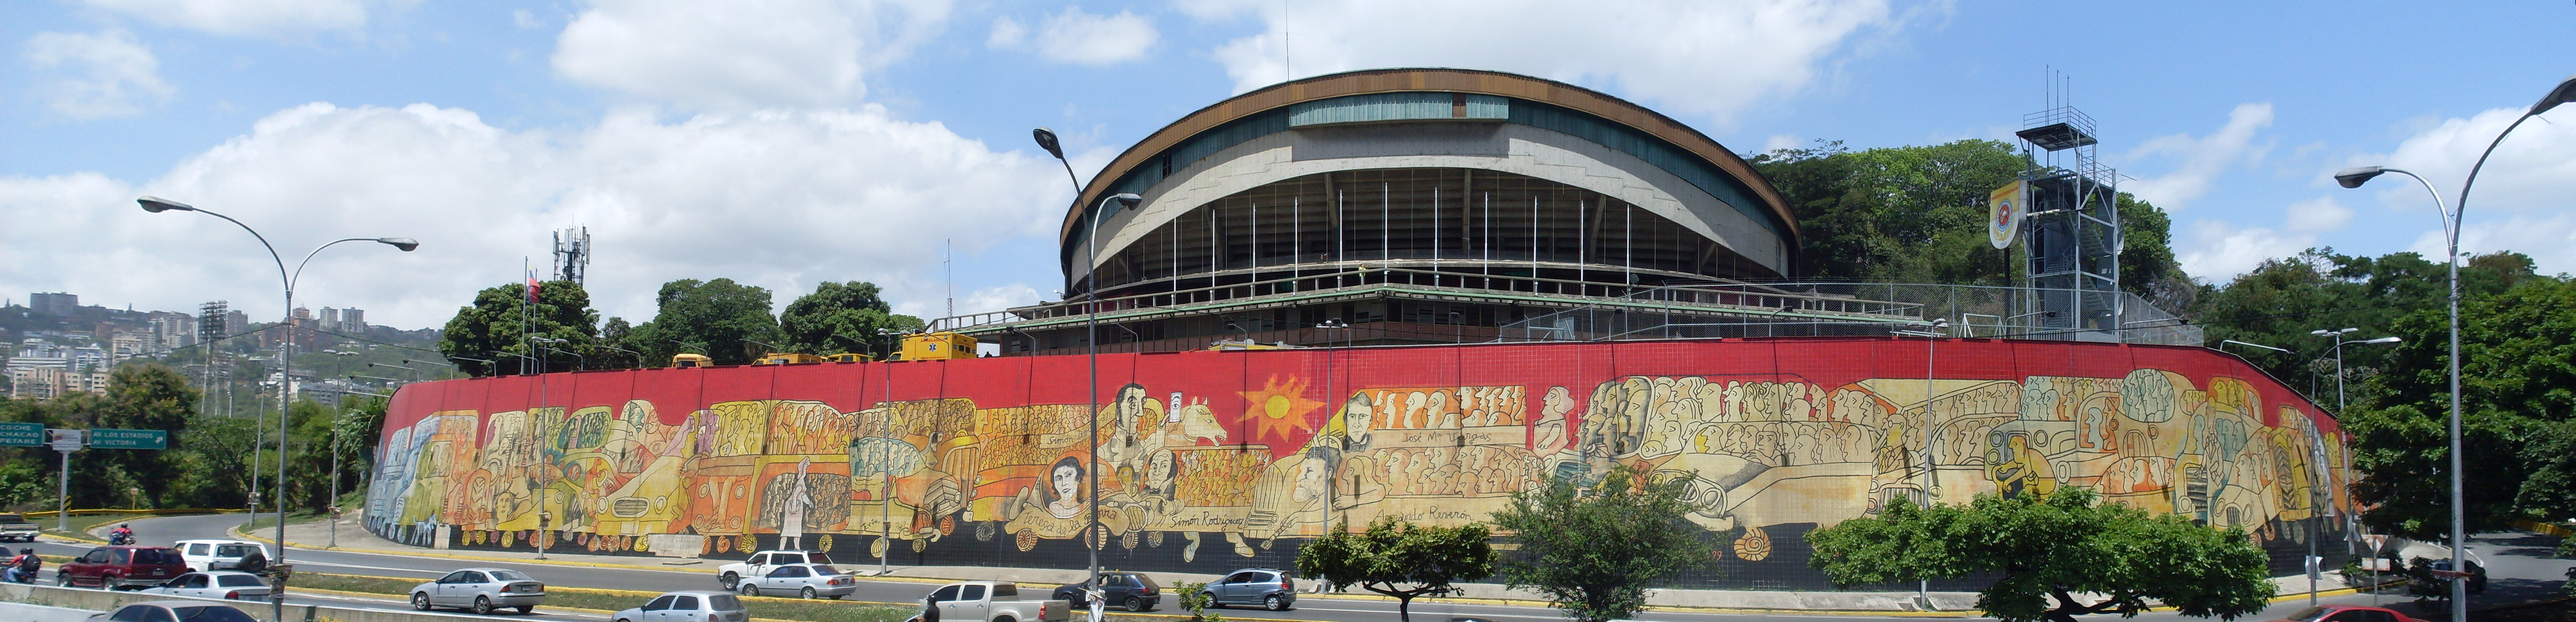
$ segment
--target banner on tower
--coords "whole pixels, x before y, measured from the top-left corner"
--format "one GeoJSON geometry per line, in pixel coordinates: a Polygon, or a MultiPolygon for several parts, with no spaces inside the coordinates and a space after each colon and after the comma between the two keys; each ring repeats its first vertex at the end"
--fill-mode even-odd
{"type": "Polygon", "coordinates": [[[2016,181],[1991,192],[1989,203],[1989,240],[1994,248],[2003,249],[2011,245],[2018,231],[2020,222],[2027,211],[2027,182],[2016,181]]]}

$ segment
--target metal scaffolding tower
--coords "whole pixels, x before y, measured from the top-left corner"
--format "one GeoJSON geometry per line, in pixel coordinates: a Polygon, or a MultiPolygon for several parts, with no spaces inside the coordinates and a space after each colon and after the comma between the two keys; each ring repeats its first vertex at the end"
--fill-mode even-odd
{"type": "Polygon", "coordinates": [[[2023,312],[2035,316],[2032,325],[2063,331],[2119,331],[2122,315],[2119,258],[2123,237],[2117,202],[2117,173],[2097,159],[2095,120],[2065,102],[2064,92],[2051,88],[2050,108],[2024,116],[2025,129],[2016,133],[2031,164],[2022,177],[2028,185],[2028,216],[2024,219],[2027,267],[2024,285],[2033,291],[2023,312]]]}

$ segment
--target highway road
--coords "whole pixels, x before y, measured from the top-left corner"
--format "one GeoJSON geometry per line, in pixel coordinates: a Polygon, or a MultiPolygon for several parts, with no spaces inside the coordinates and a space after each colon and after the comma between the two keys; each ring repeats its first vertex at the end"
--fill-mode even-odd
{"type": "MultiPolygon", "coordinates": [[[[286,557],[299,571],[428,580],[462,567],[492,567],[516,569],[552,586],[649,591],[717,588],[711,565],[669,570],[569,566],[538,563],[455,560],[394,554],[295,548],[286,557]]],[[[1384,622],[1396,619],[1395,603],[1389,601],[1308,597],[1293,610],[1282,612],[1239,609],[1224,610],[1228,618],[1352,622],[1384,622]]],[[[179,539],[228,539],[227,530],[244,522],[240,515],[206,515],[142,519],[133,523],[142,543],[166,546],[179,539]]],[[[1505,622],[1533,622],[1563,620],[1554,610],[1543,607],[1437,603],[1417,603],[1412,609],[1416,620],[1441,621],[1453,617],[1473,617],[1505,622]]],[[[1822,616],[1788,614],[1680,611],[1650,611],[1639,617],[1642,622],[1810,622],[1822,616]]],[[[915,603],[932,586],[921,582],[862,580],[852,600],[894,603],[915,603]]],[[[395,599],[379,600],[300,594],[289,588],[290,602],[377,609],[408,609],[408,605],[395,599]]],[[[495,615],[530,619],[595,620],[603,616],[544,609],[523,617],[513,612],[495,615]]],[[[2277,603],[2251,620],[2282,618],[2306,606],[2304,598],[2277,603]]],[[[35,547],[44,554],[78,556],[92,545],[42,542],[35,547]]],[[[2136,619],[2151,622],[2169,622],[2189,619],[2167,612],[2145,614],[2136,619]]],[[[2368,594],[2324,598],[2323,602],[2367,604],[2368,594]]],[[[1168,598],[1156,613],[1179,613],[1168,598]]],[[[2492,559],[2501,551],[2492,553],[2472,546],[2492,559]]]]}

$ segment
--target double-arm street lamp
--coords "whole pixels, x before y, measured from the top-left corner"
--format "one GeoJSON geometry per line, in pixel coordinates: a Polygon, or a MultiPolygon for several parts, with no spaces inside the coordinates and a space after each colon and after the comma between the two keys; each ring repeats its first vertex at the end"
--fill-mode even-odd
{"type": "MultiPolygon", "coordinates": [[[[1089,570],[1092,585],[1098,585],[1099,573],[1098,549],[1105,543],[1105,535],[1100,533],[1099,506],[1098,416],[1099,412],[1098,343],[1097,320],[1100,302],[1097,266],[1097,229],[1100,220],[1115,202],[1120,209],[1131,208],[1141,203],[1141,196],[1130,193],[1122,193],[1102,198],[1092,209],[1085,239],[1087,246],[1083,294],[1087,311],[1086,327],[1090,383],[1090,465],[1087,473],[1089,520],[1083,532],[1084,545],[1090,552],[1089,570]]],[[[1047,152],[1062,163],[1075,187],[1078,201],[1083,188],[1063,154],[1058,138],[1049,128],[1033,129],[1034,140],[1047,152]]]]}
{"type": "MultiPolygon", "coordinates": [[[[287,429],[293,396],[292,368],[294,291],[302,270],[322,250],[343,242],[361,241],[385,244],[406,252],[415,250],[420,244],[411,238],[345,238],[326,243],[310,251],[292,271],[288,270],[273,245],[254,229],[229,216],[157,197],[145,196],[136,200],[146,212],[185,211],[204,213],[230,222],[252,234],[270,254],[280,272],[285,308],[280,326],[280,365],[281,369],[279,434],[276,449],[279,459],[276,477],[278,502],[273,504],[277,514],[276,540],[280,546],[276,562],[283,564],[286,560],[286,520],[285,485],[287,429]]],[[[282,605],[285,595],[285,586],[281,581],[271,595],[273,619],[283,619],[282,605]]]]}
{"type": "MultiPolygon", "coordinates": [[[[2398,169],[2376,166],[2357,167],[2338,172],[2334,177],[2344,188],[2356,188],[2384,173],[2400,173],[2416,179],[2434,197],[2438,214],[2442,214],[2448,254],[2449,284],[2449,370],[2450,398],[2448,466],[2449,470],[2452,571],[2465,571],[2465,531],[2462,486],[2461,395],[2459,317],[2460,293],[2458,275],[2460,230],[2467,200],[2475,179],[2483,164],[2505,137],[2527,120],[2576,99],[2576,76],[2564,80],[2496,136],[2474,164],[2462,184],[2457,201],[2447,209],[2443,207],[2439,193],[2419,175],[2398,169]]],[[[2450,622],[2466,622],[2467,583],[2461,575],[2451,578],[2450,622]]]]}
{"type": "Polygon", "coordinates": [[[2385,344],[2402,342],[2402,338],[2393,336],[2364,340],[2345,340],[2344,335],[2361,330],[2357,328],[2344,328],[2336,330],[2319,329],[2311,331],[2311,335],[2331,337],[2334,341],[2334,349],[2337,377],[2337,410],[2338,416],[2346,408],[2346,399],[2344,364],[2342,347],[2347,344],[2385,344]]]}

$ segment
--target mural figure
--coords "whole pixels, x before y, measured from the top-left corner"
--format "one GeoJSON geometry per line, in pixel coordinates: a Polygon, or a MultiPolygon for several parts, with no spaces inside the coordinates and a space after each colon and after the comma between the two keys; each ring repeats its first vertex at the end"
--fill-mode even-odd
{"type": "Polygon", "coordinates": [[[808,485],[808,471],[812,464],[811,457],[800,459],[794,478],[793,484],[785,496],[779,534],[785,549],[801,549],[806,520],[807,510],[814,505],[808,485]]]}

